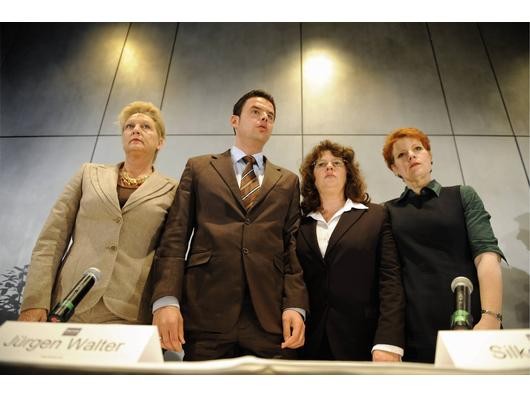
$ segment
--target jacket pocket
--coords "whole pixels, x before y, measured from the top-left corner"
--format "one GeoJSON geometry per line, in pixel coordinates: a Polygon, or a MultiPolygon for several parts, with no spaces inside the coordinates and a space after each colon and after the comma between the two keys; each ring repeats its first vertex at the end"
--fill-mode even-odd
{"type": "Polygon", "coordinates": [[[211,251],[207,251],[203,252],[200,252],[191,254],[187,261],[186,268],[189,268],[205,264],[209,262],[211,257],[211,251]]]}

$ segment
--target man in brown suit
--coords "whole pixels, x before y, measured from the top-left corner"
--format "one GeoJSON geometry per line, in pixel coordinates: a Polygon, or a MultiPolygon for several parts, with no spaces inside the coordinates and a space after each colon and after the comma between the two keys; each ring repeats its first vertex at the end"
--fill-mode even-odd
{"type": "Polygon", "coordinates": [[[266,358],[296,358],[296,350],[304,344],[304,316],[309,304],[301,268],[296,255],[295,240],[300,218],[299,201],[299,180],[295,174],[273,164],[263,156],[262,151],[272,132],[276,109],[273,97],[264,91],[254,90],[242,96],[234,106],[231,124],[235,133],[235,144],[231,149],[221,154],[199,156],[188,160],[157,251],[154,265],[153,324],[158,326],[163,348],[180,352],[184,346],[185,360],[203,360],[235,357],[250,354],[266,358]]]}

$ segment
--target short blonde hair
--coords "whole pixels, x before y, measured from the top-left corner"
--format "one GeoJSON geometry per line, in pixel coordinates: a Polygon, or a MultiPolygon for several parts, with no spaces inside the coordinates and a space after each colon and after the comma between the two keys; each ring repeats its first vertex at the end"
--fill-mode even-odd
{"type": "Polygon", "coordinates": [[[122,133],[123,132],[126,121],[134,114],[138,113],[147,115],[154,121],[157,132],[160,138],[165,139],[166,134],[164,121],[161,113],[160,109],[153,104],[149,102],[139,101],[134,101],[123,108],[119,114],[118,118],[120,125],[122,133]]]}

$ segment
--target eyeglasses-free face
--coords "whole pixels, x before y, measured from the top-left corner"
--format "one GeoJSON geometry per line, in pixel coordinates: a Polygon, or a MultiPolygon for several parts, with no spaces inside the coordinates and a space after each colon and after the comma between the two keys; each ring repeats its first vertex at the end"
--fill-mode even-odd
{"type": "Polygon", "coordinates": [[[420,140],[408,137],[403,137],[396,141],[393,146],[393,150],[394,164],[390,165],[392,170],[396,176],[399,176],[407,183],[426,185],[431,179],[432,161],[432,155],[422,144],[420,140]]]}
{"type": "Polygon", "coordinates": [[[245,102],[240,115],[232,115],[230,119],[231,124],[236,132],[235,142],[237,147],[244,148],[258,152],[262,151],[263,147],[271,136],[274,124],[274,108],[271,102],[264,98],[260,97],[252,97],[245,102]]]}

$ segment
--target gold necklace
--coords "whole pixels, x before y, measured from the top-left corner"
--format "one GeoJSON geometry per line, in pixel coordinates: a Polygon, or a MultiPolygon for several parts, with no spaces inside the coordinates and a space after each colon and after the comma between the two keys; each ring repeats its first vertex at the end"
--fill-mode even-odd
{"type": "Polygon", "coordinates": [[[129,187],[138,187],[144,183],[145,181],[150,175],[146,175],[136,178],[130,176],[126,170],[122,168],[119,175],[120,176],[120,180],[124,186],[129,187]]]}

